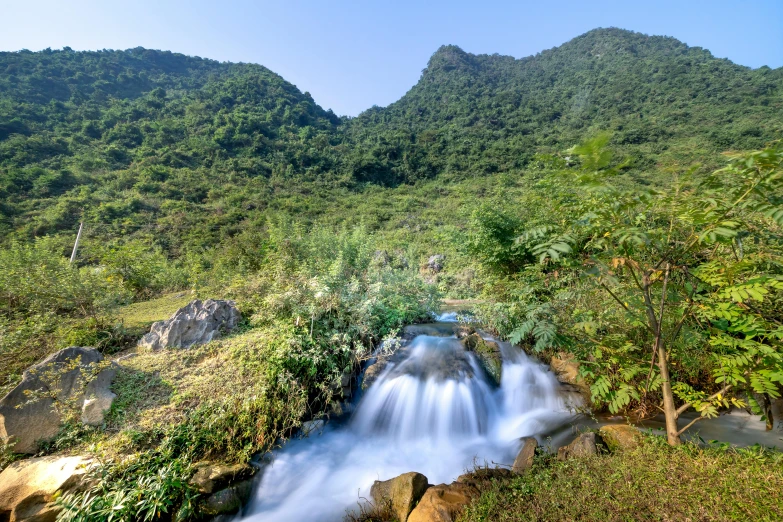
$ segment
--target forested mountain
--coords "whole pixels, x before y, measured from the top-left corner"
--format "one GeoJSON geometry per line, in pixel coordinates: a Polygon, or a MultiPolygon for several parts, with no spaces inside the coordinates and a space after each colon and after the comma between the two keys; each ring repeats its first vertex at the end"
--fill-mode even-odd
{"type": "MultiPolygon", "coordinates": [[[[116,234],[153,226],[163,229],[195,227],[206,246],[215,238],[213,232],[263,218],[281,195],[298,194],[310,201],[329,190],[362,190],[366,183],[390,187],[429,178],[445,182],[494,173],[518,174],[599,131],[614,131],[613,145],[633,161],[631,172],[641,181],[654,180],[656,171],[669,165],[713,161],[722,150],[759,148],[783,132],[783,69],[747,69],[675,40],[616,29],[597,29],[556,48],[525,58],[469,54],[454,46],[443,46],[433,55],[419,82],[400,100],[386,108],[372,108],[356,118],[340,118],[318,106],[312,98],[261,65],[226,63],[139,48],[123,51],[75,52],[71,50],[0,53],[0,232],[26,238],[72,229],[83,219],[116,234]]],[[[179,234],[164,247],[182,242],[179,234]]]]}
{"type": "Polygon", "coordinates": [[[26,235],[40,235],[71,227],[82,218],[97,223],[112,222],[138,214],[158,216],[186,211],[211,199],[209,192],[236,179],[248,180],[255,177],[293,177],[293,173],[316,177],[329,166],[312,159],[335,135],[339,118],[316,105],[312,98],[261,65],[228,64],[166,52],[138,48],[125,51],[75,52],[68,49],[57,51],[0,53],[0,208],[5,226],[26,228],[26,235]]]}
{"type": "Polygon", "coordinates": [[[409,181],[444,173],[454,177],[520,169],[528,165],[536,153],[561,151],[595,131],[614,131],[614,143],[633,155],[637,170],[653,168],[659,161],[704,161],[704,156],[721,150],[758,148],[783,132],[783,68],[752,70],[712,56],[707,50],[689,47],[673,38],[645,35],[618,29],[597,29],[576,38],[559,47],[522,59],[497,55],[472,55],[455,46],[443,46],[432,56],[418,83],[402,99],[386,108],[374,108],[363,113],[347,128],[352,141],[369,157],[390,159],[354,174],[380,183],[390,179],[409,181]]]}

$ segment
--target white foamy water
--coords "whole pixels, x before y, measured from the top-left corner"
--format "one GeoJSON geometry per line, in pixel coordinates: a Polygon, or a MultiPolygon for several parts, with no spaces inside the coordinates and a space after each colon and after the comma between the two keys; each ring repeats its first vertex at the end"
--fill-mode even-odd
{"type": "Polygon", "coordinates": [[[420,471],[434,484],[450,482],[475,464],[493,463],[510,465],[520,447],[519,438],[550,432],[573,418],[553,373],[509,344],[501,343],[504,360],[500,387],[490,382],[472,353],[466,352],[456,338],[418,335],[395,363],[390,363],[362,398],[355,413],[347,424],[326,427],[322,434],[290,442],[274,456],[274,460],[266,469],[241,520],[270,522],[302,520],[332,522],[342,520],[348,510],[367,497],[374,481],[388,479],[409,471],[420,471]]]}

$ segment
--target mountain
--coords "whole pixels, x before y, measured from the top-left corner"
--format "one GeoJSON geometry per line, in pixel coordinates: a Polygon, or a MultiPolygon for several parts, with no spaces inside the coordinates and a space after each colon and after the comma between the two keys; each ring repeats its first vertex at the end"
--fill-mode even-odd
{"type": "Polygon", "coordinates": [[[380,183],[388,174],[403,182],[445,173],[453,177],[523,169],[537,154],[564,150],[593,132],[608,130],[614,132],[613,144],[633,155],[637,170],[654,168],[657,163],[703,161],[704,156],[730,149],[754,149],[783,134],[783,68],[752,70],[712,56],[706,49],[690,47],[673,38],[646,35],[618,29],[595,29],[560,46],[523,59],[497,55],[472,55],[455,46],[442,46],[431,58],[418,83],[404,97],[386,108],[368,110],[352,121],[349,130],[353,143],[367,156],[394,158],[374,171],[368,168],[355,174],[380,183]]]}
{"type": "Polygon", "coordinates": [[[216,186],[230,186],[235,179],[246,181],[255,177],[286,176],[292,172],[318,177],[318,144],[329,144],[341,120],[318,106],[310,96],[262,66],[250,64],[229,64],[166,52],[138,48],[125,51],[76,52],[67,49],[56,51],[0,53],[0,213],[7,228],[25,228],[28,236],[70,228],[83,217],[94,222],[111,222],[139,213],[157,217],[167,202],[175,202],[180,211],[207,203],[216,186]]]}
{"type": "Polygon", "coordinates": [[[337,190],[354,194],[375,186],[391,187],[431,179],[443,184],[496,173],[516,175],[546,163],[547,158],[596,133],[613,131],[613,146],[632,161],[631,176],[639,182],[654,183],[660,169],[699,161],[714,167],[720,152],[729,149],[752,149],[783,135],[783,68],[750,70],[668,37],[649,36],[618,29],[596,29],[557,47],[523,59],[497,55],[472,55],[455,46],[442,46],[431,58],[418,83],[398,101],[385,108],[371,108],[355,118],[342,119],[318,106],[311,96],[260,65],[227,63],[140,48],[123,51],[74,52],[68,48],[58,51],[0,53],[0,234],[24,238],[73,230],[81,219],[113,236],[146,232],[170,252],[185,244],[205,248],[251,223],[257,224],[279,212],[301,216],[308,212],[328,214],[337,190]]]}

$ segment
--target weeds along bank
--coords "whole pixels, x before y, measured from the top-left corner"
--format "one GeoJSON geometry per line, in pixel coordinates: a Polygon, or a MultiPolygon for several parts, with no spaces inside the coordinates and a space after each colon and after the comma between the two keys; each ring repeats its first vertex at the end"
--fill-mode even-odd
{"type": "MultiPolygon", "coordinates": [[[[197,294],[235,299],[245,318],[238,330],[218,341],[188,349],[141,350],[133,357],[123,358],[112,387],[117,396],[102,428],[87,428],[76,422],[67,423],[42,453],[95,455],[102,463],[98,484],[89,492],[59,498],[65,520],[138,519],[145,516],[187,518],[197,513],[198,494],[188,482],[194,463],[203,460],[240,463],[281,443],[307,419],[333,407],[340,399],[340,383],[379,340],[396,332],[402,325],[427,318],[436,297],[431,287],[423,283],[417,272],[378,258],[375,238],[360,228],[348,231],[321,230],[305,231],[289,225],[269,226],[261,244],[247,245],[245,255],[225,251],[172,265],[155,263],[157,252],[124,259],[129,263],[112,265],[111,260],[69,268],[52,240],[43,240],[31,245],[14,245],[2,255],[12,269],[2,273],[3,318],[10,334],[3,338],[3,355],[11,361],[22,342],[41,350],[30,362],[63,345],[91,344],[110,354],[125,350],[153,320],[165,318],[193,296],[189,292],[122,307],[134,296],[193,285],[197,294]],[[40,320],[51,340],[41,347],[26,329],[40,320]],[[139,292],[127,281],[144,276],[151,283],[139,292]],[[260,252],[264,257],[254,258],[250,251],[260,252]]],[[[17,361],[2,378],[10,385],[15,384],[27,361],[17,361]]],[[[3,466],[16,458],[12,446],[4,450],[3,466]]],[[[114,251],[115,260],[122,257],[122,251],[114,251]]]]}
{"type": "Polygon", "coordinates": [[[481,495],[458,518],[459,522],[555,521],[568,520],[607,521],[642,520],[745,520],[774,521],[780,519],[780,489],[783,484],[782,454],[756,447],[737,450],[722,446],[705,448],[689,443],[675,448],[669,447],[661,436],[647,436],[637,447],[595,456],[558,461],[554,455],[538,454],[531,469],[516,477],[497,480],[477,481],[481,495]]]}

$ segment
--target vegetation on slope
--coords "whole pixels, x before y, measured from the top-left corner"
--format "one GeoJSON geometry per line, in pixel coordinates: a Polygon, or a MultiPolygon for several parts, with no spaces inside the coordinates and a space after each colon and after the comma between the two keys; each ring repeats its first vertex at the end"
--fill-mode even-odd
{"type": "MultiPolygon", "coordinates": [[[[16,384],[24,367],[67,345],[92,345],[109,355],[130,348],[151,320],[166,318],[169,303],[147,316],[137,303],[167,293],[236,299],[248,322],[231,338],[186,352],[142,353],[126,362],[114,386],[118,396],[105,429],[89,430],[70,425],[46,451],[89,451],[104,458],[103,477],[89,494],[62,500],[77,521],[80,511],[94,518],[189,515],[198,501],[184,480],[198,458],[243,461],[289,434],[305,417],[329,409],[335,382],[375,342],[403,324],[425,317],[437,288],[453,297],[483,297],[480,318],[498,333],[544,355],[568,350],[579,360],[597,405],[645,416],[672,399],[709,417],[730,404],[749,406],[765,414],[783,382],[781,338],[781,145],[771,141],[783,134],[783,70],[749,70],[672,40],[611,29],[592,31],[558,48],[525,59],[472,55],[448,46],[434,54],[419,83],[397,104],[341,120],[269,70],[255,65],[227,64],[144,49],[82,53],[63,51],[0,53],[0,381],[0,393],[16,384]],[[418,273],[419,264],[433,253],[446,254],[445,270],[426,285],[418,273]],[[73,267],[67,259],[80,220],[87,230],[73,267]],[[729,149],[760,149],[730,158],[728,170],[717,152],[729,149]],[[672,389],[666,387],[661,361],[670,361],[672,389]],[[144,499],[134,508],[126,498],[144,499]]],[[[2,465],[11,460],[10,448],[3,448],[2,465]]]]}
{"type": "Polygon", "coordinates": [[[664,520],[715,521],[744,520],[772,521],[779,519],[779,492],[783,484],[782,454],[756,447],[736,450],[719,446],[706,448],[691,444],[670,448],[661,437],[649,436],[638,448],[594,457],[557,461],[553,455],[538,455],[532,469],[515,478],[481,483],[481,497],[463,512],[458,520],[466,522],[539,521],[583,520],[588,521],[664,520]]]}

